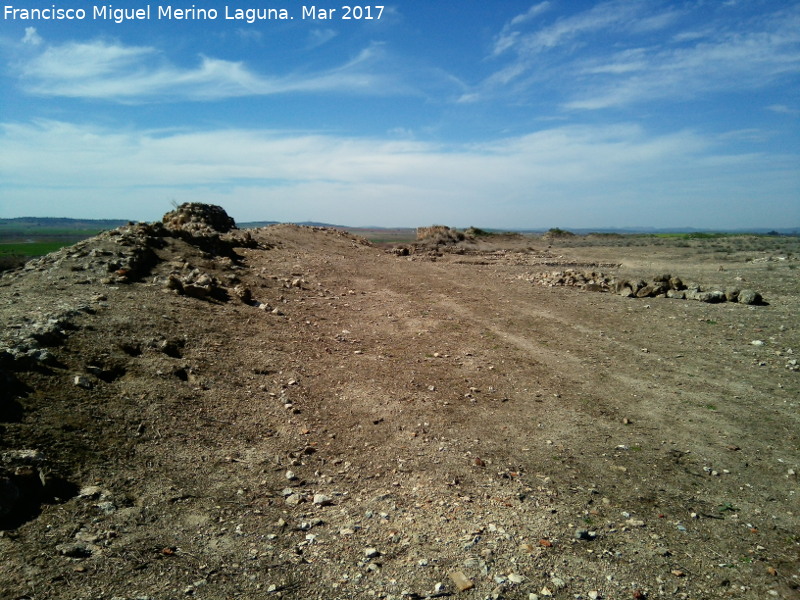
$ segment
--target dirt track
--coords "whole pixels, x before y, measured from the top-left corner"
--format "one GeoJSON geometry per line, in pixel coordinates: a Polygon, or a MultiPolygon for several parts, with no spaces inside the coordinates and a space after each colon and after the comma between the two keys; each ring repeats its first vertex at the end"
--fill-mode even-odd
{"type": "Polygon", "coordinates": [[[72,307],[67,329],[42,360],[4,358],[8,389],[1,447],[40,450],[52,471],[76,487],[68,496],[8,525],[0,540],[0,596],[11,598],[400,598],[446,596],[461,598],[800,598],[799,373],[787,367],[800,351],[800,288],[792,261],[759,261],[786,254],[785,240],[761,251],[735,246],[725,255],[699,245],[626,246],[599,239],[549,243],[537,238],[495,238],[462,244],[457,252],[422,252],[401,258],[341,232],[282,225],[251,232],[259,247],[238,247],[230,258],[170,235],[130,282],[98,275],[85,262],[92,248],[113,248],[114,238],[102,238],[0,280],[0,301],[8,346],[49,314],[72,307]],[[530,283],[524,276],[569,265],[622,264],[605,272],[642,277],[666,271],[711,287],[748,286],[761,291],[769,305],[716,304],[661,298],[638,299],[530,283]],[[218,281],[221,292],[203,299],[164,289],[170,272],[180,276],[195,267],[218,281]],[[253,301],[243,304],[231,290],[249,288],[253,301]]]}

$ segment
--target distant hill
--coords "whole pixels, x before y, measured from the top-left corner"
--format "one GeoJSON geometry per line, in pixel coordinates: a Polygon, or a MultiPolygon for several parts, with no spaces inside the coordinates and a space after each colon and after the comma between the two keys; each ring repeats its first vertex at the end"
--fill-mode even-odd
{"type": "Polygon", "coordinates": [[[98,231],[117,228],[130,222],[126,220],[109,220],[87,219],[24,217],[6,219],[0,219],[0,236],[6,237],[36,235],[44,234],[51,235],[78,233],[88,231],[98,231]]]}
{"type": "Polygon", "coordinates": [[[237,227],[244,229],[254,229],[268,226],[278,224],[278,221],[253,221],[249,222],[237,222],[237,227]]]}
{"type": "MultiPolygon", "coordinates": [[[[686,227],[676,228],[637,227],[617,228],[604,227],[594,228],[576,228],[564,227],[562,228],[579,235],[584,235],[594,233],[607,233],[624,235],[671,234],[716,233],[744,235],[748,234],[765,235],[771,234],[786,235],[800,235],[800,226],[795,227],[767,228],[732,229],[696,228],[686,227]]],[[[545,233],[548,228],[537,228],[533,229],[520,229],[514,230],[521,233],[545,233]]]]}
{"type": "MultiPolygon", "coordinates": [[[[44,217],[21,217],[0,220],[0,236],[5,237],[38,235],[44,234],[49,235],[79,233],[90,231],[98,231],[120,227],[131,221],[121,219],[83,219],[44,217]]],[[[800,225],[793,227],[734,229],[720,229],[683,227],[677,228],[633,227],[563,228],[580,235],[594,233],[639,234],[690,233],[765,234],[800,235],[800,225]]],[[[415,228],[399,227],[360,226],[342,225],[313,221],[293,222],[298,225],[329,227],[352,231],[363,230],[372,230],[377,231],[411,230],[415,228]]],[[[550,227],[506,229],[482,228],[489,232],[511,231],[521,233],[545,233],[550,227]]],[[[258,228],[281,223],[281,221],[248,221],[236,223],[239,228],[258,228]]]]}

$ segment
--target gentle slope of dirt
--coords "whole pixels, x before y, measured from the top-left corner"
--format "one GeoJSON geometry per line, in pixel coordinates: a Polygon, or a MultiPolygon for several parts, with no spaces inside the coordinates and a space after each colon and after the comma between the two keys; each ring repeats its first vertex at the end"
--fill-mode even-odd
{"type": "Polygon", "coordinates": [[[87,241],[4,276],[0,282],[4,337],[1,441],[7,487],[28,482],[12,451],[38,450],[44,462],[35,466],[49,484],[37,492],[43,506],[8,507],[0,544],[0,596],[6,598],[425,598],[800,598],[800,520],[797,472],[800,467],[799,373],[791,368],[800,348],[800,292],[792,261],[752,261],[770,255],[742,250],[724,262],[696,247],[563,243],[509,236],[397,256],[354,236],[333,230],[283,225],[223,234],[173,225],[167,229],[137,224],[87,241]],[[710,286],[749,286],[763,293],[767,306],[621,296],[531,283],[525,275],[583,264],[628,277],[670,272],[710,286]]]}

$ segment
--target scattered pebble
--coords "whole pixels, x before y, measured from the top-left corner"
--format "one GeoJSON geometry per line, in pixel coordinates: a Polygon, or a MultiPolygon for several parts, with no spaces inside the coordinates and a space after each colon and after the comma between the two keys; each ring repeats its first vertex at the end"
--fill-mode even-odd
{"type": "Polygon", "coordinates": [[[333,500],[331,497],[324,494],[318,493],[313,496],[312,504],[320,506],[327,506],[332,504],[333,500]]]}
{"type": "Polygon", "coordinates": [[[473,588],[474,584],[463,572],[459,571],[449,573],[449,576],[459,591],[465,591],[473,588]]]}

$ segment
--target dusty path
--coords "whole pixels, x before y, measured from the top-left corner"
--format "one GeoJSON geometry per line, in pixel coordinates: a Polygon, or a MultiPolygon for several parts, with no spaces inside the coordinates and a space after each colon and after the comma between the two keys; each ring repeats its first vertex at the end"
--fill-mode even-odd
{"type": "MultiPolygon", "coordinates": [[[[15,399],[24,416],[3,424],[4,448],[34,447],[53,455],[54,465],[85,492],[64,502],[45,505],[41,514],[0,536],[0,596],[16,598],[405,598],[449,595],[466,598],[731,598],[798,597],[798,528],[797,470],[800,457],[797,373],[786,369],[786,348],[800,349],[797,283],[774,271],[747,271],[774,301],[763,307],[654,299],[638,300],[574,289],[539,287],[516,276],[549,269],[526,244],[501,255],[493,248],[474,248],[469,261],[460,255],[397,257],[339,232],[277,225],[252,234],[262,247],[237,249],[240,261],[212,257],[178,238],[157,250],[160,260],[143,281],[119,285],[74,282],[85,274],[66,263],[3,280],[6,326],[22,321],[22,303],[53,306],[66,296],[94,307],[71,318],[72,327],[50,367],[13,372],[26,391],[15,399]],[[254,305],[169,294],[163,288],[169,271],[187,272],[186,264],[252,291],[254,305]],[[92,379],[90,388],[73,385],[76,372],[92,379]],[[459,590],[459,571],[473,587],[459,590]]],[[[636,266],[638,247],[595,250],[597,260],[636,266]]],[[[669,258],[672,270],[725,278],[687,253],[684,264],[669,258]]],[[[592,247],[561,248],[564,264],[591,259],[592,247]]]]}

